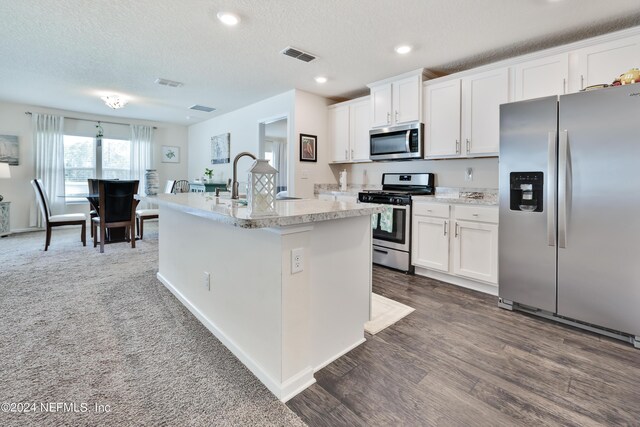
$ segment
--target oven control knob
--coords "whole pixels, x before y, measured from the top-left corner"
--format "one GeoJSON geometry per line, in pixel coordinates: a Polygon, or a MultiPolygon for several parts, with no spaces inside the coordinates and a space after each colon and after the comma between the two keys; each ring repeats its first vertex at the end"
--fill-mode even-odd
{"type": "Polygon", "coordinates": [[[394,204],[398,205],[402,204],[402,199],[400,198],[396,198],[394,199],[393,200],[394,204]]]}

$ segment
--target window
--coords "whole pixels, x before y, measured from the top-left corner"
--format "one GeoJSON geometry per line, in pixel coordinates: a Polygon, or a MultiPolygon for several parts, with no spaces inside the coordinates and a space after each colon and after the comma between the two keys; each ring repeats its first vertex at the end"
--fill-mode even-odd
{"type": "Polygon", "coordinates": [[[64,135],[64,162],[65,194],[67,203],[87,202],[83,196],[75,198],[71,196],[88,193],[87,178],[107,179],[130,179],[131,167],[130,152],[131,146],[130,141],[126,140],[109,139],[103,138],[100,146],[95,138],[64,135]]]}

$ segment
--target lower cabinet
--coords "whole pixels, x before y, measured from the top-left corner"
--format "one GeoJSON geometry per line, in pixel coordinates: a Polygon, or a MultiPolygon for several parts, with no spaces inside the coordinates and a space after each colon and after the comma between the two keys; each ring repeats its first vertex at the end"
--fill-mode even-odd
{"type": "Polygon", "coordinates": [[[459,277],[493,285],[498,284],[498,208],[494,206],[453,205],[415,201],[413,205],[412,265],[444,273],[453,277],[459,277]]]}

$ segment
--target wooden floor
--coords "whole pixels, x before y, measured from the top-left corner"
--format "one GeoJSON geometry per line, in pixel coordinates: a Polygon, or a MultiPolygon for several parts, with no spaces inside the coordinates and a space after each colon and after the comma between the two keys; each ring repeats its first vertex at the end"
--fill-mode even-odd
{"type": "Polygon", "coordinates": [[[541,426],[640,425],[640,351],[627,344],[517,312],[511,312],[497,308],[497,298],[418,276],[409,276],[383,268],[374,267],[374,292],[416,308],[415,312],[375,336],[367,335],[365,343],[316,373],[317,382],[286,404],[311,426],[424,426],[435,425],[458,426],[541,426]]]}

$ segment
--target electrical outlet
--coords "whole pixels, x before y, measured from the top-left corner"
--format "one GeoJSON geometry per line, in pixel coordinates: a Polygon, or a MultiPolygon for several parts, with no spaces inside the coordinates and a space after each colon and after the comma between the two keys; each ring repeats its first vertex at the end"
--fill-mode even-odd
{"type": "Polygon", "coordinates": [[[468,182],[473,181],[473,169],[469,167],[470,168],[466,168],[465,173],[465,181],[468,182]]]}
{"type": "Polygon", "coordinates": [[[304,269],[304,252],[303,248],[296,248],[291,251],[291,274],[302,272],[304,269]]]}
{"type": "Polygon", "coordinates": [[[210,273],[208,272],[204,272],[203,275],[203,281],[202,283],[204,287],[207,291],[210,291],[210,273]]]}

